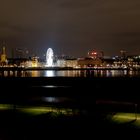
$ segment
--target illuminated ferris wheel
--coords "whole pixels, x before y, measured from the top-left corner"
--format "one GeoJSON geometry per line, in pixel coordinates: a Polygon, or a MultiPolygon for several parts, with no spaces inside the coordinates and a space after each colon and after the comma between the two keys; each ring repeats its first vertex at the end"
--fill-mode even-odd
{"type": "Polygon", "coordinates": [[[47,66],[53,66],[53,55],[54,57],[53,50],[50,48],[49,47],[46,54],[46,58],[47,66]]]}

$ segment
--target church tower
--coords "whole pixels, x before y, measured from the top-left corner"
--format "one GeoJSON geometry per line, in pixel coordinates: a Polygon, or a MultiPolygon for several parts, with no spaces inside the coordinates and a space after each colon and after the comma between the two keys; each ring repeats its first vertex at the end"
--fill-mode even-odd
{"type": "Polygon", "coordinates": [[[1,61],[1,65],[6,65],[7,60],[6,53],[5,44],[3,42],[2,48],[1,61]]]}

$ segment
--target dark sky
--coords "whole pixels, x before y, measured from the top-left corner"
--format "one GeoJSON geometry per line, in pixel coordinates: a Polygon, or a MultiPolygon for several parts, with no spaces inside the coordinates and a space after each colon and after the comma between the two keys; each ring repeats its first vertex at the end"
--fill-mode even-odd
{"type": "Polygon", "coordinates": [[[70,55],[78,57],[81,56],[86,56],[88,50],[104,51],[105,55],[118,55],[121,49],[125,50],[129,53],[135,54],[136,53],[140,53],[140,0],[0,0],[0,43],[4,40],[6,41],[6,47],[8,55],[10,56],[12,48],[16,48],[27,49],[29,50],[30,55],[36,54],[42,56],[50,46],[54,51],[54,53],[59,55],[62,54],[70,55]]]}

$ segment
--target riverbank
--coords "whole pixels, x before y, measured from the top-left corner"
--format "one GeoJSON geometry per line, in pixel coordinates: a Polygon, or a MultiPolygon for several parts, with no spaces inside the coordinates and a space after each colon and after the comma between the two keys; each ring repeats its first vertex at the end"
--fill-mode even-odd
{"type": "Polygon", "coordinates": [[[0,98],[0,133],[1,139],[8,139],[6,140],[15,139],[42,139],[50,137],[55,138],[57,132],[57,138],[66,139],[65,134],[71,139],[84,138],[93,138],[100,137],[105,133],[105,138],[112,138],[110,131],[114,134],[118,134],[118,136],[123,136],[120,134],[129,135],[122,130],[125,130],[131,132],[137,131],[138,135],[140,131],[139,127],[134,127],[133,123],[135,120],[135,116],[129,121],[124,123],[116,122],[116,118],[122,117],[122,121],[124,121],[124,118],[130,118],[137,111],[138,115],[140,112],[139,104],[140,98],[139,92],[136,91],[139,89],[140,78],[136,77],[131,78],[129,77],[124,78],[122,77],[112,78],[114,77],[109,78],[101,77],[103,78],[79,77],[47,77],[33,77],[1,77],[0,80],[1,91],[0,98]],[[135,104],[137,104],[137,110],[135,110],[135,104]]]}

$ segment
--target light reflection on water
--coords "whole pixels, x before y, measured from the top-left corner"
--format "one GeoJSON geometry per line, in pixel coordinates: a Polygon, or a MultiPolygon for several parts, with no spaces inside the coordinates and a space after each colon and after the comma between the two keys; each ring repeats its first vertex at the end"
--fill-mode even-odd
{"type": "Polygon", "coordinates": [[[54,77],[55,73],[54,75],[54,71],[50,70],[46,70],[48,71],[45,71],[45,77],[54,77]]]}
{"type": "Polygon", "coordinates": [[[7,77],[13,76],[14,77],[134,77],[132,76],[136,77],[140,77],[140,71],[136,71],[122,70],[40,70],[36,71],[32,70],[34,71],[26,71],[16,72],[18,71],[13,72],[9,71],[11,72],[4,71],[4,73],[1,73],[0,71],[0,76],[7,77]]]}

